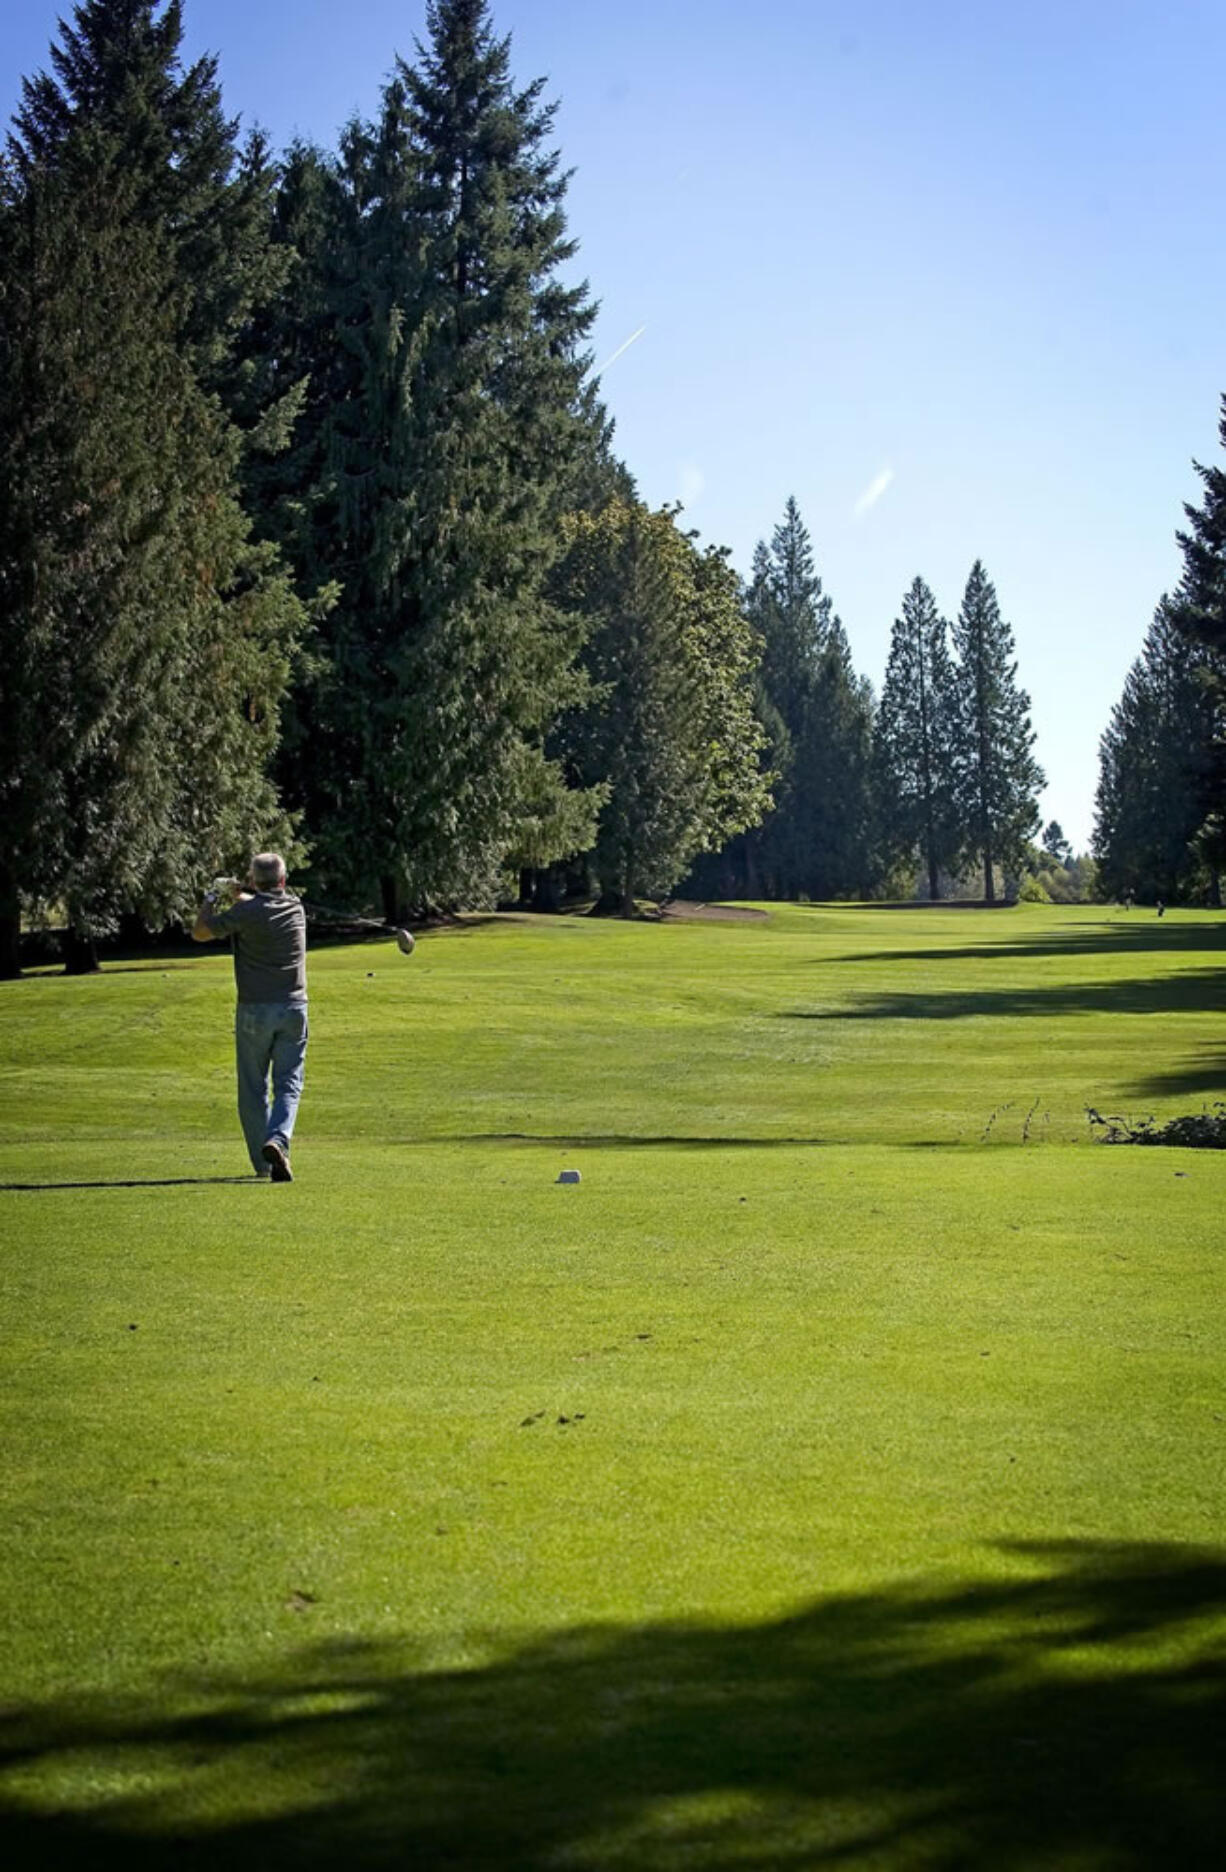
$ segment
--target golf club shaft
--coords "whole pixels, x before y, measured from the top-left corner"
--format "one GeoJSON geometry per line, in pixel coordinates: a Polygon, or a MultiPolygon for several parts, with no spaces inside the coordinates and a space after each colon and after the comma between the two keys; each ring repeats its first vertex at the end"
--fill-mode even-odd
{"type": "Polygon", "coordinates": [[[304,898],[299,898],[304,910],[308,916],[318,918],[324,921],[353,924],[391,934],[395,933],[397,926],[384,919],[374,919],[360,913],[322,905],[304,898]]]}

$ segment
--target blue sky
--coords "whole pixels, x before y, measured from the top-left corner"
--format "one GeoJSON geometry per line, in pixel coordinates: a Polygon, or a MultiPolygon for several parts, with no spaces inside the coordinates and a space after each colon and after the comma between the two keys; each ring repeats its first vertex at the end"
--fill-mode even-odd
{"type": "MultiPolygon", "coordinates": [[[[1218,459],[1217,417],[1226,382],[1226,257],[1221,200],[1221,74],[1226,71],[1226,7],[1217,0],[878,0],[780,0],[759,10],[721,0],[633,0],[592,8],[571,0],[498,0],[494,21],[512,36],[516,78],[548,77],[564,160],[575,168],[568,213],[601,312],[593,349],[598,364],[639,333],[603,375],[621,452],[651,502],[680,499],[704,539],[730,546],[741,570],[795,493],[860,670],[880,685],[892,623],[909,582],[921,574],[952,617],[974,558],[982,557],[1013,630],[1049,785],[1042,804],[1080,848],[1089,841],[1099,738],[1160,596],[1180,575],[1174,532],[1199,487],[1191,461],[1218,459]]],[[[296,134],[328,144],[348,114],[371,111],[392,61],[423,29],[424,1],[186,0],[187,49],[218,51],[228,106],[284,142],[296,134]]],[[[11,111],[20,75],[43,65],[61,6],[23,0],[0,20],[0,105],[11,111]]]]}

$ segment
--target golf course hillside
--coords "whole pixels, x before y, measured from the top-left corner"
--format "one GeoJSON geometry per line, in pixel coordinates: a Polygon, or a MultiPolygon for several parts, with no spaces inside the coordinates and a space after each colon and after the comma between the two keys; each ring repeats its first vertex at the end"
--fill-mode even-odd
{"type": "Polygon", "coordinates": [[[0,985],[0,1398],[0,1853],[16,1868],[476,1867],[524,1872],[774,1872],[778,1868],[1177,1869],[1218,1865],[1226,1822],[1226,1161],[1220,1151],[1105,1146],[1086,1114],[1165,1122],[1226,1100],[1226,916],[1101,906],[974,908],[812,904],[652,921],[491,914],[420,934],[412,957],[378,939],[311,949],[309,1049],[289,1186],[251,1177],[234,1108],[233,968],[221,947],[110,961],[92,978],[42,970],[0,985]]]}

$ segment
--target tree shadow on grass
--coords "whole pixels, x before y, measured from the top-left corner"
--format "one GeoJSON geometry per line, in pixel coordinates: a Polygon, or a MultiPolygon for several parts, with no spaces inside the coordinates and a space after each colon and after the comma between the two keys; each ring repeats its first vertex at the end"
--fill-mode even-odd
{"type": "Polygon", "coordinates": [[[1086,1013],[1133,1014],[1226,1013],[1226,972],[1219,968],[1185,969],[1171,975],[1115,981],[1022,986],[1014,984],[985,989],[895,991],[857,996],[851,1004],[829,1008],[780,1010],[779,1018],[829,1021],[892,1020],[945,1020],[981,1017],[1065,1016],[1086,1013]]]}
{"type": "Polygon", "coordinates": [[[902,912],[924,915],[946,912],[988,912],[1006,914],[1019,908],[1016,899],[995,898],[990,904],[985,898],[949,898],[933,900],[911,898],[907,899],[879,900],[826,899],[815,902],[798,902],[782,900],[788,910],[812,913],[851,912],[874,917],[902,912]]]}
{"type": "Polygon", "coordinates": [[[954,946],[873,951],[855,951],[833,957],[813,957],[814,967],[830,962],[857,963],[890,963],[1012,959],[1077,958],[1096,956],[1208,954],[1220,950],[1226,963],[1226,919],[1219,920],[1169,925],[1156,923],[1151,927],[1103,925],[1099,928],[1072,930],[1063,935],[1045,934],[1030,942],[1025,939],[954,946]]]}
{"type": "Polygon", "coordinates": [[[269,1674],[168,1683],[144,1705],[70,1699],[7,1712],[0,1726],[0,1838],[9,1868],[257,1871],[270,1867],[417,1868],[624,1868],[624,1872],[774,1872],[791,1866],[1028,1872],[1037,1867],[1216,1868],[1226,1827],[1225,1551],[1068,1542],[1009,1549],[1018,1572],[822,1599],[791,1617],[747,1626],[686,1623],[576,1629],[501,1648],[494,1661],[471,1669],[434,1668],[403,1645],[336,1641],[302,1648],[269,1674]]]}
{"type": "Polygon", "coordinates": [[[658,1149],[725,1150],[766,1150],[784,1148],[828,1148],[832,1140],[824,1138],[789,1136],[784,1137],[729,1135],[633,1134],[534,1134],[508,1132],[490,1133],[444,1134],[396,1140],[404,1147],[436,1147],[440,1145],[525,1145],[549,1148],[619,1150],[658,1149]]]}
{"type": "Polygon", "coordinates": [[[1197,1054],[1190,1056],[1182,1066],[1148,1076],[1129,1089],[1129,1096],[1161,1098],[1179,1096],[1214,1096],[1226,1098],[1226,1050],[1219,1044],[1201,1042],[1197,1054]]]}

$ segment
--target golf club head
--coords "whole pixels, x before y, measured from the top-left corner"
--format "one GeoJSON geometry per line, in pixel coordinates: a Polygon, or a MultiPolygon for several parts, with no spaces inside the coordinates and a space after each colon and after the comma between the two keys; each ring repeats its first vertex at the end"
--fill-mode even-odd
{"type": "Polygon", "coordinates": [[[402,954],[409,956],[415,951],[415,940],[411,932],[402,928],[396,930],[396,938],[397,944],[402,954]]]}

